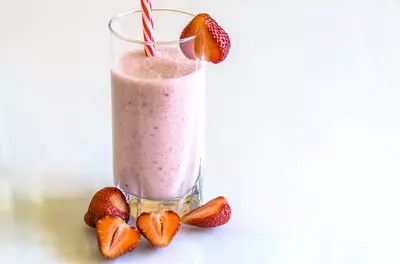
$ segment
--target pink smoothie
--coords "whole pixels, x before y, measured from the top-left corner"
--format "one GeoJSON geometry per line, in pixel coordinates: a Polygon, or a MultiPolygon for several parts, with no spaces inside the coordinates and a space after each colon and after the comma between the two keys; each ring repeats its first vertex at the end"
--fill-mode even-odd
{"type": "Polygon", "coordinates": [[[142,50],[131,51],[123,54],[111,71],[113,123],[114,173],[114,182],[127,193],[148,199],[157,200],[165,200],[180,197],[192,188],[199,176],[199,171],[202,154],[204,96],[205,82],[204,69],[196,66],[196,62],[185,57],[179,48],[158,48],[156,57],[145,57],[142,50]]]}

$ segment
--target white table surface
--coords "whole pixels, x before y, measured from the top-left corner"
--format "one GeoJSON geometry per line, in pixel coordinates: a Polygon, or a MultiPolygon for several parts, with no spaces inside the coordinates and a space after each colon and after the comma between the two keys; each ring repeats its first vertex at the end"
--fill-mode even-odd
{"type": "MultiPolygon", "coordinates": [[[[202,232],[184,228],[167,249],[153,250],[145,243],[131,253],[110,263],[182,263],[367,264],[372,263],[383,264],[400,263],[400,4],[397,0],[206,0],[200,1],[178,0],[154,0],[154,6],[181,8],[195,12],[208,12],[219,21],[231,35],[232,44],[231,54],[225,62],[208,68],[207,121],[207,160],[205,180],[205,199],[221,195],[228,197],[234,211],[230,223],[221,228],[202,232]]],[[[118,12],[138,6],[138,0],[34,0],[1,0],[0,17],[0,263],[102,263],[93,231],[83,225],[83,216],[90,198],[97,189],[111,184],[111,144],[110,97],[108,78],[108,19],[118,12]]]]}

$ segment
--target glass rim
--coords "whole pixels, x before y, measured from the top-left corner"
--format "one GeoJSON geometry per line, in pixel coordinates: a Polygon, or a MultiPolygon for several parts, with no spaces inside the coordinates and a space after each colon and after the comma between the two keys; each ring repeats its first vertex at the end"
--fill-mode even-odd
{"type": "MultiPolygon", "coordinates": [[[[109,31],[110,31],[112,35],[122,40],[133,43],[145,45],[170,45],[183,43],[191,40],[195,38],[197,36],[191,36],[186,38],[174,40],[166,41],[146,41],[127,37],[120,34],[115,31],[112,26],[115,21],[127,15],[132,14],[140,13],[143,11],[140,9],[133,9],[123,12],[119,13],[110,19],[110,20],[108,24],[109,31]]],[[[175,12],[188,15],[195,18],[195,14],[183,10],[168,8],[153,8],[152,11],[162,11],[175,12]]]]}

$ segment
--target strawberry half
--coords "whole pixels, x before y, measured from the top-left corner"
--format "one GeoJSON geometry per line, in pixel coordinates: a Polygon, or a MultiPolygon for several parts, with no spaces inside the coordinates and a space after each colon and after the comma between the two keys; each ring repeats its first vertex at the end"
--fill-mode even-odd
{"type": "Polygon", "coordinates": [[[147,212],[143,213],[137,218],[136,225],[141,234],[153,245],[157,247],[165,247],[169,245],[174,237],[178,231],[180,227],[180,219],[179,215],[172,211],[165,211],[161,212],[153,212],[149,213],[147,212]]]}
{"type": "Polygon", "coordinates": [[[123,193],[117,188],[113,187],[107,187],[98,191],[93,197],[89,205],[88,210],[84,217],[84,222],[89,226],[95,228],[98,220],[107,215],[118,217],[122,219],[126,222],[128,222],[130,217],[130,208],[123,193]]]}
{"type": "Polygon", "coordinates": [[[104,257],[109,258],[115,258],[120,256],[135,249],[139,243],[141,238],[140,233],[137,229],[125,223],[125,221],[120,218],[111,216],[105,216],[98,221],[96,227],[99,248],[104,257]]]}
{"type": "Polygon", "coordinates": [[[202,206],[192,211],[185,215],[181,219],[182,223],[195,226],[206,228],[210,228],[220,226],[225,224],[229,221],[232,212],[229,204],[225,197],[220,196],[208,202],[202,206]]]}
{"type": "Polygon", "coordinates": [[[229,52],[231,44],[230,43],[230,39],[228,35],[216,21],[207,14],[202,13],[197,15],[193,19],[185,28],[181,34],[180,38],[182,39],[195,36],[194,41],[187,41],[180,44],[182,52],[190,59],[203,58],[207,61],[216,64],[222,62],[227,56],[229,52]]]}

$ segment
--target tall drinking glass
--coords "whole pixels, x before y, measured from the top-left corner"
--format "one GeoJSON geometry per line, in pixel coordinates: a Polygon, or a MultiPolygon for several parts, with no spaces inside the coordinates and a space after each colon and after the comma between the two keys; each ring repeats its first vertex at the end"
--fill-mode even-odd
{"type": "Polygon", "coordinates": [[[184,11],[169,9],[153,9],[153,16],[156,42],[143,42],[142,10],[134,10],[118,14],[110,20],[109,27],[111,34],[111,81],[112,103],[113,149],[113,170],[114,184],[124,192],[130,203],[132,215],[136,217],[142,212],[166,210],[174,210],[181,215],[199,206],[202,196],[202,178],[204,151],[204,132],[205,68],[202,59],[187,58],[182,51],[193,46],[194,37],[180,39],[181,32],[195,15],[184,11]],[[153,57],[146,57],[144,51],[145,45],[154,45],[157,54],[153,57]]]}

